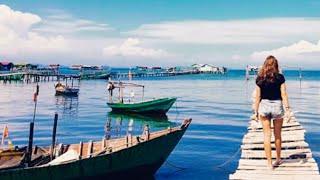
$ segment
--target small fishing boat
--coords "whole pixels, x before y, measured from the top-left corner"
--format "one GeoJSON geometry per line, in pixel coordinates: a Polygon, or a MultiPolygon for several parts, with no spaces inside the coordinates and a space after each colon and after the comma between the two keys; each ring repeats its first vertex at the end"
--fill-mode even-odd
{"type": "Polygon", "coordinates": [[[0,169],[7,169],[20,167],[22,163],[21,163],[25,157],[25,154],[26,148],[21,148],[23,149],[16,149],[12,150],[8,149],[2,149],[0,153],[0,169]]]}
{"type": "Polygon", "coordinates": [[[71,96],[78,96],[79,92],[79,85],[80,77],[78,76],[70,76],[65,78],[65,85],[63,85],[60,81],[55,85],[55,89],[56,93],[55,93],[58,97],[58,95],[71,96]],[[78,79],[78,85],[74,85],[74,79],[78,79]],[[68,85],[68,79],[72,80],[71,81],[71,86],[68,85]]]}
{"type": "MultiPolygon", "coordinates": [[[[26,166],[27,158],[27,146],[25,147],[21,147],[23,148],[16,147],[13,149],[1,149],[0,152],[0,173],[5,170],[13,169],[22,168],[26,166]]],[[[50,154],[48,150],[41,148],[37,146],[33,148],[30,161],[29,164],[30,167],[39,165],[47,163],[50,161],[50,154]]]]}
{"type": "Polygon", "coordinates": [[[166,98],[161,98],[144,101],[144,86],[142,85],[132,83],[118,82],[109,82],[107,89],[108,89],[110,97],[109,100],[108,105],[112,110],[114,112],[125,112],[148,114],[166,114],[175,102],[178,99],[174,97],[166,98]],[[135,102],[134,99],[134,95],[133,91],[130,92],[130,96],[126,102],[125,103],[123,89],[127,88],[130,87],[138,87],[142,88],[142,100],[139,102],[135,102]],[[118,98],[119,98],[117,102],[113,102],[113,90],[116,88],[120,89],[119,90],[119,94],[118,98]]]}
{"type": "MultiPolygon", "coordinates": [[[[105,178],[112,179],[135,178],[142,178],[151,177],[160,167],[165,161],[178,143],[191,123],[191,119],[187,119],[179,126],[151,133],[149,131],[148,126],[145,126],[143,134],[139,136],[128,136],[121,138],[108,140],[104,139],[98,142],[93,142],[74,144],[65,145],[61,144],[54,146],[53,151],[55,155],[48,163],[41,158],[46,158],[49,156],[43,156],[37,161],[43,163],[33,164],[23,167],[23,153],[17,156],[16,160],[10,168],[0,169],[0,179],[21,180],[19,179],[30,180],[38,180],[49,179],[53,180],[72,179],[98,179],[105,178]]],[[[51,151],[49,146],[40,152],[51,151]]]]}
{"type": "Polygon", "coordinates": [[[143,102],[133,103],[107,103],[112,110],[112,111],[117,112],[127,112],[142,113],[153,114],[157,113],[162,114],[166,114],[173,104],[175,103],[176,99],[177,98],[160,98],[162,99],[157,99],[143,102]]]}

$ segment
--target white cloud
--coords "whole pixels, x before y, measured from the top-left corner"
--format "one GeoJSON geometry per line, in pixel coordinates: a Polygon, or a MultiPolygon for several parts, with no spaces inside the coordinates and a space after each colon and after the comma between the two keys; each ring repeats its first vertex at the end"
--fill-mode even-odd
{"type": "Polygon", "coordinates": [[[104,23],[100,23],[90,20],[78,18],[76,18],[70,14],[60,10],[61,11],[53,11],[50,13],[55,13],[47,16],[41,23],[38,27],[33,28],[34,31],[42,33],[59,34],[67,34],[79,32],[104,32],[114,30],[109,25],[104,23]]]}
{"type": "Polygon", "coordinates": [[[5,58],[15,62],[24,61],[48,63],[52,62],[69,64],[72,63],[77,63],[90,60],[89,64],[92,63],[103,63],[102,61],[111,56],[116,56],[125,57],[129,59],[133,58],[158,58],[168,56],[167,52],[161,49],[156,49],[150,48],[150,45],[143,44],[139,39],[129,38],[125,40],[119,37],[111,38],[105,38],[100,35],[106,35],[101,33],[98,37],[85,37],[74,34],[81,31],[88,33],[94,31],[107,31],[111,28],[105,24],[100,24],[89,20],[81,19],[76,19],[72,16],[61,11],[56,14],[44,19],[35,14],[16,11],[5,5],[0,5],[0,54],[1,58],[5,58]],[[105,47],[105,44],[116,44],[121,41],[125,41],[118,45],[105,47]],[[69,61],[76,60],[73,62],[69,61]]]}
{"type": "Polygon", "coordinates": [[[14,10],[5,5],[0,5],[0,57],[15,62],[27,61],[35,63],[53,63],[51,62],[67,64],[76,63],[82,63],[90,58],[90,62],[97,63],[102,60],[101,50],[106,43],[113,43],[117,41],[116,38],[92,37],[94,38],[79,36],[67,36],[82,31],[82,32],[105,31],[109,28],[106,24],[100,24],[93,21],[82,19],[77,19],[61,11],[54,11],[58,14],[53,15],[48,18],[42,18],[38,15],[14,10]]]}
{"type": "Polygon", "coordinates": [[[141,41],[139,39],[135,38],[128,38],[122,43],[123,44],[110,46],[103,48],[103,54],[106,56],[115,56],[126,57],[130,57],[135,58],[133,57],[153,58],[159,58],[163,57],[168,56],[168,53],[165,51],[161,49],[158,49],[146,48],[139,46],[141,45],[141,41]]]}
{"type": "Polygon", "coordinates": [[[0,5],[0,31],[2,36],[4,36],[3,33],[7,33],[10,35],[14,34],[17,35],[25,35],[33,24],[39,23],[42,19],[38,16],[33,14],[20,12],[21,11],[14,11],[9,7],[5,5],[0,5]]]}
{"type": "Polygon", "coordinates": [[[0,55],[22,55],[36,53],[46,53],[54,51],[65,51],[67,44],[65,40],[62,36],[58,36],[46,37],[34,32],[31,30],[33,26],[41,22],[41,18],[35,14],[25,13],[18,11],[14,11],[9,7],[4,5],[0,5],[0,55]]]}
{"type": "Polygon", "coordinates": [[[310,39],[314,38],[314,34],[320,34],[320,18],[270,18],[268,19],[235,20],[217,21],[209,21],[193,20],[169,22],[165,22],[154,24],[145,24],[134,30],[127,32],[126,34],[147,38],[155,38],[164,41],[179,43],[206,44],[241,44],[245,43],[248,44],[283,43],[284,41],[291,40],[310,39]]]}
{"type": "Polygon", "coordinates": [[[251,57],[254,59],[262,59],[269,55],[274,55],[281,58],[286,59],[294,59],[301,58],[301,56],[308,56],[314,54],[319,54],[320,52],[320,41],[319,39],[318,43],[313,44],[313,43],[303,40],[300,41],[291,45],[278,48],[272,50],[260,51],[259,51],[252,53],[251,57]]]}
{"type": "Polygon", "coordinates": [[[65,64],[82,63],[107,64],[118,66],[124,66],[142,64],[163,65],[187,65],[193,63],[203,63],[222,64],[226,66],[242,67],[243,64],[254,62],[250,57],[264,56],[271,53],[286,57],[288,59],[297,59],[303,56],[309,56],[308,62],[303,61],[304,65],[309,63],[310,67],[320,64],[314,60],[315,54],[319,53],[319,44],[310,43],[319,39],[320,29],[320,18],[277,18],[242,20],[214,21],[188,20],[184,21],[164,22],[153,24],[145,24],[129,32],[121,32],[105,23],[96,22],[88,19],[82,19],[61,10],[49,12],[40,16],[35,14],[17,11],[5,5],[0,5],[0,59],[4,58],[15,62],[23,60],[38,63],[61,63],[65,64]],[[273,47],[280,47],[293,42],[299,42],[295,44],[276,49],[273,47]],[[165,50],[170,49],[170,53],[165,50]],[[258,51],[264,49],[268,51],[258,51]],[[300,42],[301,38],[305,40],[300,42]]]}

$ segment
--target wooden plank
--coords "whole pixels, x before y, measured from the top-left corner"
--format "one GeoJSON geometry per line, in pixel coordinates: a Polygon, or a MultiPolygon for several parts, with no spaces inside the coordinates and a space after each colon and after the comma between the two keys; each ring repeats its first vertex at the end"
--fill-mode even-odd
{"type": "MultiPolygon", "coordinates": [[[[242,153],[241,158],[248,159],[266,159],[266,157],[264,151],[260,151],[262,152],[250,153],[242,153]]],[[[289,156],[296,154],[294,153],[282,153],[280,157],[285,159],[291,157],[289,156]]],[[[312,153],[310,152],[308,153],[303,153],[306,158],[312,158],[312,153]]],[[[272,153],[272,158],[276,159],[276,153],[272,153]]]]}
{"type": "MultiPolygon", "coordinates": [[[[319,171],[318,167],[314,165],[312,166],[291,166],[289,167],[283,166],[276,167],[272,170],[275,171],[319,171]]],[[[239,165],[238,168],[238,170],[268,170],[270,169],[266,166],[262,166],[248,165],[239,165]]]]}
{"type": "MultiPolygon", "coordinates": [[[[299,125],[300,126],[296,126],[284,127],[282,128],[282,132],[286,131],[297,130],[302,130],[303,128],[303,127],[299,125]]],[[[248,132],[263,132],[263,131],[262,127],[261,129],[257,129],[253,130],[253,129],[248,130],[248,132]]],[[[270,130],[273,132],[273,129],[270,130]]]]}
{"type": "MultiPolygon", "coordinates": [[[[295,124],[299,124],[300,126],[300,123],[295,119],[294,119],[289,122],[283,121],[283,125],[286,126],[290,126],[295,124]]],[[[261,121],[256,121],[253,120],[249,121],[249,126],[254,125],[258,124],[257,123],[261,125],[262,124],[261,121]]],[[[271,125],[273,128],[273,121],[271,121],[271,125]]]]}
{"type": "Polygon", "coordinates": [[[79,146],[78,152],[80,157],[83,155],[83,142],[80,141],[79,146]]]}
{"type": "MultiPolygon", "coordinates": [[[[305,137],[305,133],[301,132],[296,132],[298,133],[291,132],[293,133],[287,133],[282,135],[282,141],[292,141],[292,137],[303,138],[305,137]]],[[[264,139],[264,134],[262,133],[260,134],[248,134],[243,137],[243,139],[264,139]]],[[[274,135],[271,135],[271,139],[274,139],[274,135]]],[[[293,141],[295,141],[294,139],[293,141]]]]}
{"type": "MultiPolygon", "coordinates": [[[[283,150],[281,153],[281,157],[284,158],[288,158],[291,156],[289,155],[298,154],[305,154],[306,156],[311,158],[312,157],[311,150],[309,149],[297,149],[295,150],[283,150]]],[[[254,150],[256,151],[248,150],[243,150],[241,156],[243,158],[264,158],[266,157],[265,152],[264,150],[254,150]]],[[[272,150],[272,157],[275,158],[276,156],[276,151],[274,150],[272,150]]]]}
{"type": "MultiPolygon", "coordinates": [[[[306,131],[304,130],[297,130],[293,131],[287,131],[281,132],[281,134],[284,138],[286,136],[299,135],[304,135],[306,131]]],[[[264,133],[262,132],[250,132],[243,136],[244,138],[253,137],[259,137],[264,136],[264,133]]],[[[274,133],[271,133],[271,136],[274,136],[274,133]]]]}
{"type": "MultiPolygon", "coordinates": [[[[283,164],[282,162],[281,166],[298,166],[296,165],[302,166],[310,164],[316,164],[316,161],[312,158],[308,158],[304,159],[283,159],[283,164]]],[[[245,165],[249,165],[253,164],[257,166],[265,166],[267,162],[266,160],[262,160],[244,159],[240,159],[239,162],[239,164],[245,165]]]]}
{"type": "MultiPolygon", "coordinates": [[[[289,123],[284,123],[282,127],[284,128],[288,127],[301,126],[300,123],[296,122],[293,122],[289,123]]],[[[248,128],[249,130],[254,129],[262,129],[262,124],[260,123],[256,125],[255,125],[252,123],[251,122],[248,128]]],[[[273,128],[273,125],[270,126],[273,128]]]]}
{"type": "MultiPolygon", "coordinates": [[[[293,148],[305,148],[309,147],[309,144],[303,141],[297,141],[295,142],[283,142],[282,145],[282,149],[293,148]]],[[[245,144],[241,145],[241,149],[262,149],[264,148],[264,144],[260,143],[262,144],[245,144]]],[[[272,148],[275,148],[275,144],[273,142],[271,145],[272,148]]]]}
{"type": "MultiPolygon", "coordinates": [[[[303,129],[301,130],[299,130],[285,131],[280,134],[284,137],[287,136],[300,134],[305,135],[303,134],[307,131],[303,129]]],[[[264,133],[262,132],[251,132],[247,133],[244,137],[246,138],[249,137],[259,137],[264,136],[264,133]]],[[[273,133],[271,133],[271,136],[273,136],[273,133]]]]}
{"type": "MultiPolygon", "coordinates": [[[[301,126],[290,126],[292,127],[288,127],[282,128],[282,132],[291,131],[297,130],[301,130],[305,129],[301,126]]],[[[262,129],[248,130],[248,133],[253,132],[263,132],[263,129],[261,128],[262,129]]],[[[274,130],[275,129],[271,129],[272,134],[274,130]]]]}
{"type": "Polygon", "coordinates": [[[93,142],[91,139],[88,144],[87,152],[87,156],[90,157],[93,151],[93,142]]]}
{"type": "Polygon", "coordinates": [[[229,177],[229,179],[234,180],[240,180],[238,179],[247,180],[284,180],[300,180],[304,179],[305,180],[320,180],[320,176],[318,175],[281,175],[272,175],[258,174],[240,173],[234,173],[236,174],[231,174],[229,177]]]}
{"type": "Polygon", "coordinates": [[[267,170],[237,170],[236,174],[239,173],[243,173],[256,174],[273,175],[319,175],[319,171],[298,171],[300,170],[294,171],[283,171],[267,170]]]}
{"type": "Polygon", "coordinates": [[[101,144],[100,151],[104,150],[106,146],[106,139],[104,136],[101,141],[101,144]]]}
{"type": "MultiPolygon", "coordinates": [[[[282,142],[290,142],[299,141],[303,141],[305,140],[304,135],[293,135],[291,136],[286,136],[282,138],[282,142]]],[[[242,143],[245,144],[253,144],[264,143],[264,138],[262,137],[258,137],[256,138],[243,138],[243,139],[242,143]]],[[[271,137],[271,142],[273,143],[274,141],[274,137],[271,137]]]]}

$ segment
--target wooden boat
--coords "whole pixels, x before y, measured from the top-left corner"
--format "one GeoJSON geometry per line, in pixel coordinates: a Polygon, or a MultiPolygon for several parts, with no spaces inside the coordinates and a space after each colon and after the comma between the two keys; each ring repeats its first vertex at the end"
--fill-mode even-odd
{"type": "Polygon", "coordinates": [[[94,142],[66,145],[60,145],[55,147],[55,152],[59,152],[60,155],[53,160],[46,164],[29,167],[8,169],[0,170],[0,179],[7,179],[14,180],[18,179],[31,180],[38,180],[49,179],[53,180],[72,179],[96,179],[105,178],[112,179],[135,178],[139,178],[151,177],[160,167],[165,161],[171,152],[175,147],[191,123],[191,119],[189,119],[184,121],[182,125],[174,128],[169,128],[165,130],[149,133],[148,129],[140,136],[127,136],[123,138],[107,140],[104,139],[100,142],[94,142]]]}
{"type": "Polygon", "coordinates": [[[160,98],[162,99],[157,99],[143,102],[133,103],[107,103],[112,110],[112,111],[117,112],[130,112],[139,113],[156,114],[154,113],[164,114],[168,112],[168,111],[176,101],[176,98],[160,98]]]}
{"type": "Polygon", "coordinates": [[[57,95],[72,96],[78,96],[79,92],[79,85],[80,77],[70,76],[71,82],[71,86],[68,85],[68,79],[69,77],[65,79],[66,81],[65,85],[61,84],[63,83],[58,82],[55,86],[56,95],[59,96],[57,95]],[[78,78],[78,85],[74,85],[74,79],[77,78],[78,78]]]}
{"type": "Polygon", "coordinates": [[[145,101],[144,100],[144,87],[145,86],[132,83],[116,82],[109,82],[108,86],[108,90],[110,95],[110,99],[108,103],[107,103],[110,108],[111,108],[113,112],[129,112],[134,113],[153,114],[166,114],[178,98],[161,98],[145,101]],[[135,102],[129,98],[128,102],[125,102],[124,99],[123,93],[123,89],[127,88],[130,87],[138,87],[142,88],[142,100],[139,102],[135,102]],[[118,102],[113,102],[112,95],[113,95],[112,91],[116,88],[120,89],[119,90],[119,98],[118,102]]]}
{"type": "Polygon", "coordinates": [[[1,150],[0,155],[0,169],[7,169],[20,167],[22,164],[23,160],[25,157],[26,148],[23,148],[21,149],[10,150],[10,149],[5,150],[1,150]]]}
{"type": "Polygon", "coordinates": [[[62,85],[63,86],[56,86],[56,95],[60,95],[73,96],[78,96],[79,90],[78,88],[74,88],[62,85]]]}
{"type": "MultiPolygon", "coordinates": [[[[0,172],[11,169],[22,168],[26,166],[27,147],[24,147],[20,148],[16,147],[15,149],[1,149],[0,152],[0,172]]],[[[33,150],[31,157],[31,160],[29,164],[31,166],[35,166],[47,163],[50,161],[50,156],[49,152],[45,149],[38,147],[34,147],[33,150]]]]}

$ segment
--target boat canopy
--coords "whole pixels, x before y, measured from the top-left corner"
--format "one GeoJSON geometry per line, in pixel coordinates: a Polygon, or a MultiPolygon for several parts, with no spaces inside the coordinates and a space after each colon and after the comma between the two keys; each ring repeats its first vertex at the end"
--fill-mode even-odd
{"type": "MultiPolygon", "coordinates": [[[[113,81],[109,81],[108,84],[107,88],[109,92],[109,102],[113,102],[113,89],[119,89],[118,96],[118,100],[122,103],[124,103],[124,99],[125,97],[124,93],[124,89],[135,88],[142,88],[141,101],[145,100],[144,99],[144,85],[137,84],[129,82],[113,81]]],[[[128,97],[128,101],[132,103],[133,98],[135,97],[135,93],[132,91],[131,91],[129,96],[128,97]]]]}
{"type": "Polygon", "coordinates": [[[134,84],[136,83],[121,82],[111,82],[114,86],[114,88],[118,88],[133,87],[139,87],[144,88],[144,85],[134,84]]]}

